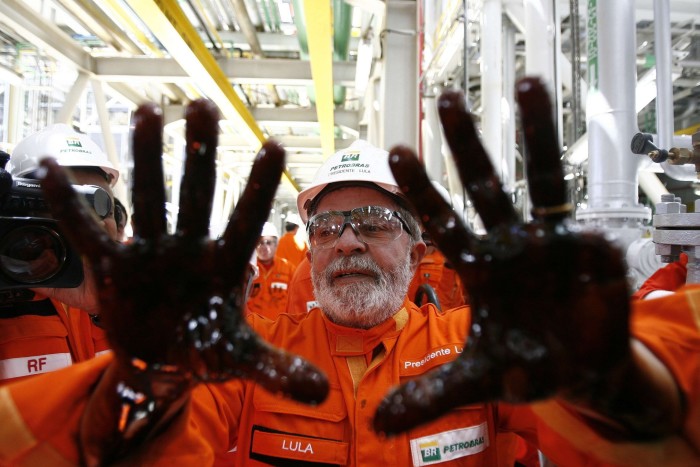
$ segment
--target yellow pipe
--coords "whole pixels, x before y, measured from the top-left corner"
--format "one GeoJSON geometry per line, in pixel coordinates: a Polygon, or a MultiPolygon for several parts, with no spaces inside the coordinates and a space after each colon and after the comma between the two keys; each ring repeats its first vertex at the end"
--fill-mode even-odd
{"type": "Polygon", "coordinates": [[[699,131],[700,131],[700,123],[693,125],[684,129],[679,130],[674,133],[677,135],[691,135],[699,131]]]}
{"type": "MultiPolygon", "coordinates": [[[[128,28],[128,32],[134,36],[154,57],[163,57],[164,55],[161,49],[155,45],[151,39],[143,33],[140,27],[124,9],[123,4],[116,0],[102,0],[105,7],[110,11],[107,13],[119,18],[122,24],[125,24],[128,28]]],[[[187,92],[192,96],[201,97],[201,95],[197,89],[190,84],[186,84],[181,87],[185,87],[187,92]]]]}
{"type": "MultiPolygon", "coordinates": [[[[224,117],[233,122],[236,129],[256,151],[266,139],[250,112],[235,92],[227,77],[201,39],[196,30],[189,21],[176,0],[126,0],[130,6],[149,27],[153,33],[185,71],[191,76],[210,99],[218,105],[224,117]]],[[[289,171],[285,169],[283,178],[299,192],[301,187],[291,178],[289,171]]]]}
{"type": "Polygon", "coordinates": [[[304,0],[304,10],[307,34],[310,63],[315,92],[317,117],[320,128],[321,149],[326,158],[335,152],[334,144],[335,140],[334,117],[332,60],[333,54],[333,47],[332,12],[329,0],[304,0]]]}

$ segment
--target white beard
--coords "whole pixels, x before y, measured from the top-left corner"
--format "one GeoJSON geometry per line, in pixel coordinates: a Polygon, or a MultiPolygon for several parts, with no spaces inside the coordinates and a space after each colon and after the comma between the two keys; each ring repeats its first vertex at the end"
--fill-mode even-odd
{"type": "Polygon", "coordinates": [[[343,256],[332,261],[324,271],[318,271],[312,266],[311,274],[315,296],[321,308],[331,321],[340,325],[364,329],[368,329],[381,323],[395,314],[403,304],[413,273],[409,254],[404,259],[393,271],[383,271],[370,256],[363,255],[343,256]],[[363,281],[341,286],[332,283],[335,272],[348,269],[359,269],[372,272],[376,279],[372,282],[363,281]]]}

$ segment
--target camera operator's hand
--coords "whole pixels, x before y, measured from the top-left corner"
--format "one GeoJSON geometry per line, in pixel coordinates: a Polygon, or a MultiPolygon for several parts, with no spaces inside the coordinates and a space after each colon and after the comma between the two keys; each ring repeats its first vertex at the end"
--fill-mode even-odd
{"type": "Polygon", "coordinates": [[[325,398],[328,388],[326,377],[300,358],[270,347],[253,332],[244,319],[245,293],[251,270],[249,261],[270,208],[284,164],[284,151],[279,145],[268,141],[258,153],[245,190],[221,239],[213,241],[208,238],[209,217],[215,186],[215,163],[218,140],[218,112],[211,102],[200,100],[189,104],[186,115],[186,167],[182,182],[177,231],[173,236],[166,233],[165,194],[161,162],[162,146],[162,114],[154,105],[143,105],[135,112],[133,138],[134,165],[133,182],[134,218],[134,240],[128,245],[115,243],[103,235],[88,209],[74,193],[62,169],[52,159],[42,162],[47,171],[43,181],[45,194],[62,229],[76,248],[90,259],[99,297],[101,318],[118,363],[107,375],[120,389],[112,407],[94,409],[100,413],[92,418],[88,436],[115,442],[89,455],[90,460],[105,461],[128,449],[128,441],[142,437],[199,381],[221,381],[231,378],[248,378],[272,392],[280,392],[302,402],[317,403],[325,398]],[[111,438],[100,430],[115,430],[115,417],[126,410],[126,422],[119,426],[120,435],[111,438]]]}
{"type": "Polygon", "coordinates": [[[68,288],[56,288],[50,287],[34,288],[30,290],[45,296],[53,298],[64,304],[77,308],[87,313],[92,316],[99,316],[99,312],[100,308],[96,288],[92,271],[92,266],[89,260],[83,258],[83,281],[78,287],[68,288]]]}
{"type": "Polygon", "coordinates": [[[501,184],[475,130],[461,92],[446,91],[438,101],[441,122],[464,185],[488,232],[483,238],[471,233],[431,184],[416,156],[404,146],[392,149],[389,163],[400,186],[419,212],[424,225],[466,285],[470,299],[472,320],[468,340],[460,357],[423,378],[407,383],[387,397],[376,413],[375,426],[381,432],[397,433],[432,419],[457,406],[489,401],[526,402],[557,396],[609,418],[642,437],[667,432],[679,423],[677,400],[665,396],[676,389],[669,375],[661,371],[659,386],[648,382],[645,364],[635,343],[631,342],[628,326],[629,306],[625,269],[621,253],[601,235],[579,230],[567,219],[571,210],[567,200],[551,106],[545,87],[536,78],[519,81],[517,91],[527,150],[527,177],[533,206],[533,222],[522,224],[501,184]]]}

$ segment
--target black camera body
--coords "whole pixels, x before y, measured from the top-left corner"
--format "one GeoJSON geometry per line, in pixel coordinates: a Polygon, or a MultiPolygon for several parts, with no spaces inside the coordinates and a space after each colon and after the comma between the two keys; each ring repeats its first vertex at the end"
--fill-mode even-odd
{"type": "MultiPolygon", "coordinates": [[[[84,279],[81,258],[61,233],[56,220],[49,218],[49,207],[44,199],[40,184],[36,180],[21,178],[13,178],[4,168],[0,168],[0,302],[20,300],[34,295],[23,293],[20,289],[39,287],[71,288],[80,285],[84,279]]],[[[73,185],[74,189],[81,194],[102,219],[112,211],[112,201],[108,193],[100,187],[89,185],[73,185]]],[[[2,161],[0,156],[0,165],[4,166],[2,161]]]]}

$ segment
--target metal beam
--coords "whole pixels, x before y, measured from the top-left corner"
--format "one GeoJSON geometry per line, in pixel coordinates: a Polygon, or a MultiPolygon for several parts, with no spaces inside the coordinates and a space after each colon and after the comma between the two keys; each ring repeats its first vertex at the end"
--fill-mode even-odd
{"type": "Polygon", "coordinates": [[[50,23],[24,2],[20,0],[2,0],[0,4],[0,21],[16,31],[38,48],[47,52],[55,58],[59,58],[73,63],[81,71],[92,72],[94,65],[93,58],[81,46],[55,25],[50,23]]]}
{"type": "MultiPolygon", "coordinates": [[[[316,117],[316,111],[312,108],[287,108],[283,107],[273,108],[258,108],[251,109],[251,113],[257,122],[268,122],[273,124],[280,123],[289,123],[289,126],[295,126],[295,124],[308,122],[315,123],[316,117]]],[[[359,115],[358,111],[339,109],[335,109],[334,114],[334,120],[337,125],[344,126],[356,130],[359,128],[359,115]]],[[[169,105],[163,109],[164,113],[164,120],[166,124],[182,119],[184,114],[185,109],[183,105],[169,105]]]]}
{"type": "MultiPolygon", "coordinates": [[[[215,61],[231,82],[241,84],[307,85],[312,83],[312,75],[309,61],[282,59],[251,60],[245,59],[229,58],[215,61]]],[[[169,58],[137,57],[100,57],[94,59],[94,72],[104,80],[113,82],[122,81],[145,80],[151,82],[180,82],[191,81],[192,77],[184,71],[175,59],[169,58]]],[[[333,83],[348,86],[354,86],[355,72],[355,63],[348,61],[343,62],[334,62],[332,72],[334,78],[333,83]]]]}

